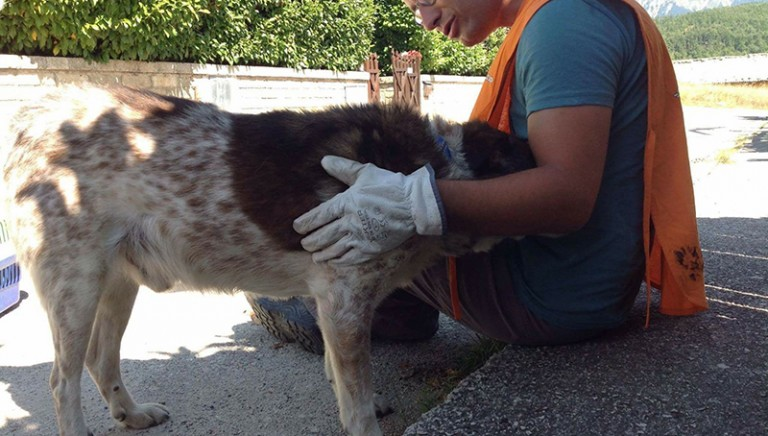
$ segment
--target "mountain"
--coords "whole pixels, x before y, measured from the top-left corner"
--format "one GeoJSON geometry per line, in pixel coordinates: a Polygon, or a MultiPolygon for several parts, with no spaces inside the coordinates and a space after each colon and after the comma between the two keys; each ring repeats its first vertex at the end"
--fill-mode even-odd
{"type": "Polygon", "coordinates": [[[767,0],[638,0],[641,5],[648,11],[651,16],[655,18],[665,16],[679,15],[702,10],[721,7],[734,6],[747,3],[766,2],[767,0]]]}

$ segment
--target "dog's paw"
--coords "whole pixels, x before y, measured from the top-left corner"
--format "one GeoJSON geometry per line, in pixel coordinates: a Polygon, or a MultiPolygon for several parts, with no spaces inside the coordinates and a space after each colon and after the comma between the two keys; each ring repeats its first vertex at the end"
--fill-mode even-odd
{"type": "Polygon", "coordinates": [[[133,410],[119,414],[115,418],[120,424],[126,427],[134,429],[143,429],[161,424],[168,420],[170,416],[169,410],[164,405],[156,403],[144,403],[136,406],[133,410]]]}
{"type": "Polygon", "coordinates": [[[375,409],[376,417],[381,418],[390,414],[394,412],[394,409],[390,406],[388,401],[381,395],[376,392],[373,397],[375,409]]]}

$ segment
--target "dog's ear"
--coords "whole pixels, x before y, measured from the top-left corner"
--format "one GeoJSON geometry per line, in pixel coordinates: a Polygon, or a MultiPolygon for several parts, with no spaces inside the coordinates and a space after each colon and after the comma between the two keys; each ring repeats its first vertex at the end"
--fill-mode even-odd
{"type": "Polygon", "coordinates": [[[474,121],[463,124],[463,151],[466,161],[476,178],[489,178],[511,173],[535,167],[535,161],[527,143],[513,135],[509,135],[490,126],[486,123],[474,121]]]}

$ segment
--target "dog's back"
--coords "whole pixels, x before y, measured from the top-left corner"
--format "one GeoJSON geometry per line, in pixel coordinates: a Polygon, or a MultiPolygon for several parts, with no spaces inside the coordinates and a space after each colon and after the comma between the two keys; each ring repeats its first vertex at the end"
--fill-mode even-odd
{"type": "MultiPolygon", "coordinates": [[[[193,168],[205,171],[201,164],[206,157],[181,154],[190,126],[177,116],[171,116],[174,106],[146,95],[136,94],[135,105],[120,104],[117,95],[94,89],[72,89],[50,96],[38,103],[23,109],[14,121],[17,138],[6,163],[5,176],[15,227],[15,242],[22,261],[32,267],[59,268],[77,260],[63,251],[90,259],[90,253],[98,253],[98,262],[108,264],[122,253],[132,258],[136,270],[144,268],[163,251],[192,249],[181,244],[159,246],[155,233],[167,233],[170,241],[178,241],[182,235],[174,234],[181,225],[194,225],[198,219],[190,211],[189,197],[180,193],[181,188],[195,194],[203,187],[195,185],[193,168]],[[153,113],[167,115],[166,123],[152,123],[153,113]],[[138,242],[145,245],[140,256],[135,247],[138,242]],[[179,130],[171,135],[171,128],[179,130]]],[[[222,153],[226,140],[217,124],[227,122],[206,106],[201,106],[196,110],[208,111],[191,133],[211,132],[204,143],[211,161],[222,153]]],[[[168,281],[160,271],[146,270],[146,283],[163,291],[168,281]]]]}
{"type": "Polygon", "coordinates": [[[136,281],[161,292],[177,283],[189,288],[226,290],[270,288],[270,292],[301,292],[307,258],[291,225],[293,219],[346,187],[325,174],[318,162],[325,154],[336,154],[408,173],[429,162],[444,163],[423,120],[407,108],[364,106],[311,113],[281,111],[260,115],[235,115],[218,110],[216,106],[124,88],[102,89],[72,87],[53,94],[21,111],[12,124],[15,142],[9,154],[4,174],[18,252],[23,263],[62,269],[67,256],[95,253],[106,268],[121,267],[136,281]]]}
{"type": "MultiPolygon", "coordinates": [[[[270,237],[247,216],[238,202],[232,157],[233,117],[213,106],[121,88],[112,90],[69,88],[23,110],[14,121],[15,143],[8,156],[4,176],[16,244],[22,263],[66,275],[68,262],[98,260],[102,268],[122,269],[138,282],[159,291],[172,287],[176,282],[191,288],[224,290],[247,287],[258,272],[270,272],[253,285],[294,289],[294,293],[305,291],[301,280],[305,260],[299,252],[276,257],[283,244],[270,237]]],[[[270,186],[281,182],[272,177],[258,178],[259,184],[240,186],[244,191],[271,197],[270,186]]],[[[290,174],[285,174],[282,182],[290,184],[290,174]]],[[[258,171],[257,162],[251,167],[258,171]]]]}

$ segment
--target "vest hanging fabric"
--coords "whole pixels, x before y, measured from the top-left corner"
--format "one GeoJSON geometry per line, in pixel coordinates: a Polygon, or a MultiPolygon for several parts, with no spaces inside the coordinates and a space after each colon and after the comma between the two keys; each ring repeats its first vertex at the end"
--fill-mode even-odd
{"type": "MultiPolygon", "coordinates": [[[[693,190],[682,110],[673,66],[663,39],[651,18],[643,8],[633,0],[621,0],[635,12],[643,37],[647,59],[648,85],[648,126],[644,159],[643,235],[646,266],[645,279],[648,291],[646,325],[649,319],[651,286],[661,290],[660,312],[669,315],[690,315],[707,309],[703,275],[703,263],[697,227],[693,190]]],[[[531,18],[548,0],[524,0],[510,29],[490,69],[472,112],[471,119],[484,121],[500,130],[510,133],[510,110],[515,67],[515,54],[523,30],[531,18]]]]}

